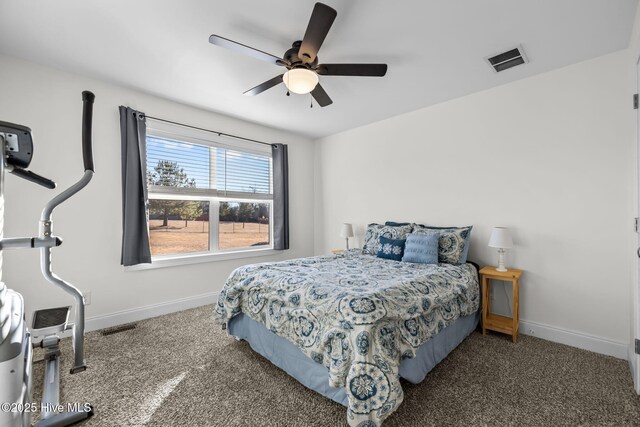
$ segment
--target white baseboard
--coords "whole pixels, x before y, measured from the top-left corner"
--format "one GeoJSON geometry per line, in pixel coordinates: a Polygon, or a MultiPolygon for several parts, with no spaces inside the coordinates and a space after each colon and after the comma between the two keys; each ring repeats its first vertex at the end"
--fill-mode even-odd
{"type": "MultiPolygon", "coordinates": [[[[520,325],[520,333],[598,353],[611,356],[629,361],[630,365],[633,363],[630,354],[630,348],[628,344],[611,340],[605,338],[526,320],[521,320],[520,325]]],[[[91,331],[138,321],[163,315],[215,303],[220,292],[211,292],[167,302],[155,304],[117,312],[106,315],[90,317],[86,318],[85,331],[91,331]]]]}
{"type": "Polygon", "coordinates": [[[520,333],[559,343],[586,350],[626,360],[629,360],[629,344],[615,341],[605,338],[543,324],[531,321],[520,320],[520,333]]]}
{"type": "Polygon", "coordinates": [[[85,331],[91,331],[115,326],[138,321],[159,316],[215,303],[220,292],[211,292],[194,296],[183,298],[177,300],[155,304],[145,306],[121,311],[105,315],[91,317],[87,317],[85,324],[85,331]]]}

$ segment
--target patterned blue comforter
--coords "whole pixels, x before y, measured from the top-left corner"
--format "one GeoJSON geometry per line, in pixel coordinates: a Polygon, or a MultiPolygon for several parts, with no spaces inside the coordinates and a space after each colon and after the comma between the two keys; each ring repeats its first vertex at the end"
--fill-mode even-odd
{"type": "Polygon", "coordinates": [[[475,313],[479,306],[478,278],[474,267],[469,264],[458,266],[448,264],[430,265],[406,263],[383,259],[349,250],[345,254],[304,258],[281,262],[246,265],[235,270],[225,284],[215,309],[215,318],[224,325],[235,315],[242,312],[265,325],[272,332],[289,340],[316,362],[329,368],[331,387],[345,387],[348,398],[348,423],[353,427],[377,427],[402,403],[403,395],[398,372],[401,359],[414,356],[418,347],[459,317],[475,313]]]}

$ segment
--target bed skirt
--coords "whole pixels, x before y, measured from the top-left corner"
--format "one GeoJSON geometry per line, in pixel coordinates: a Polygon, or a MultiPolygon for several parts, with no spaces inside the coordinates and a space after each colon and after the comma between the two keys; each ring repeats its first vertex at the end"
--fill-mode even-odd
{"type": "MultiPolygon", "coordinates": [[[[240,312],[229,321],[228,330],[229,334],[248,342],[252,349],[286,372],[305,386],[343,405],[348,406],[347,397],[344,388],[336,388],[329,386],[329,372],[327,368],[315,362],[304,354],[300,349],[290,342],[268,330],[265,326],[240,312]]],[[[434,336],[421,346],[416,353],[416,357],[402,360],[399,371],[401,377],[415,384],[420,383],[426,375],[470,334],[476,329],[480,316],[480,311],[473,315],[461,317],[434,336]]]]}

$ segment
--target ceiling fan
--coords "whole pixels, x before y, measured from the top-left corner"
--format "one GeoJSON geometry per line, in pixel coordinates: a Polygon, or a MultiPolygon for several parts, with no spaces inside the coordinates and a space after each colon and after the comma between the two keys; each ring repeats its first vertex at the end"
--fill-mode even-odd
{"type": "Polygon", "coordinates": [[[387,64],[318,64],[317,54],[337,15],[336,10],[322,3],[316,3],[302,41],[295,41],[290,49],[285,52],[282,59],[270,54],[217,35],[210,35],[209,43],[225,48],[280,66],[285,67],[287,71],[245,92],[245,95],[255,96],[283,82],[288,90],[287,95],[291,92],[298,94],[305,94],[310,93],[321,107],[329,106],[333,102],[319,83],[319,75],[326,76],[358,76],[381,77],[385,75],[387,70],[387,64]]]}

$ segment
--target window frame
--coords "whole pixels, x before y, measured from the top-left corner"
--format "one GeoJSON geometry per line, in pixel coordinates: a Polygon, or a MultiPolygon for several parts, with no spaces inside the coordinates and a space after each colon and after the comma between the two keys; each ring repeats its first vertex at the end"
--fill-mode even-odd
{"type": "Polygon", "coordinates": [[[147,150],[147,138],[152,137],[182,141],[189,143],[231,150],[268,157],[270,162],[269,169],[269,193],[255,193],[248,197],[250,193],[201,188],[174,188],[159,186],[148,186],[147,202],[152,199],[159,200],[185,200],[204,201],[209,203],[209,250],[194,252],[157,255],[152,255],[152,263],[128,267],[126,269],[136,270],[213,261],[245,258],[257,256],[264,256],[278,253],[273,247],[274,240],[273,231],[273,161],[270,147],[247,141],[238,140],[200,130],[169,123],[148,119],[152,123],[148,123],[145,141],[145,154],[147,150]],[[219,211],[221,202],[256,203],[265,203],[269,205],[269,244],[258,247],[246,247],[223,249],[219,249],[219,211]]]}

